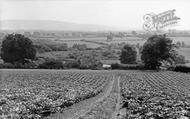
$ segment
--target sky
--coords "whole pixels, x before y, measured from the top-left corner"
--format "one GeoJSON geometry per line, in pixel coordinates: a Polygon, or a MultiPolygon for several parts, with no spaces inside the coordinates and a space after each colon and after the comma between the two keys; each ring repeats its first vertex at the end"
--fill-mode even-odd
{"type": "Polygon", "coordinates": [[[144,22],[143,18],[144,14],[153,13],[157,14],[169,10],[176,9],[176,16],[181,18],[177,24],[171,27],[171,29],[190,30],[190,16],[188,12],[190,9],[190,0],[0,0],[0,20],[49,20],[69,22],[84,24],[103,25],[120,28],[125,29],[137,29],[141,30],[144,22]]]}

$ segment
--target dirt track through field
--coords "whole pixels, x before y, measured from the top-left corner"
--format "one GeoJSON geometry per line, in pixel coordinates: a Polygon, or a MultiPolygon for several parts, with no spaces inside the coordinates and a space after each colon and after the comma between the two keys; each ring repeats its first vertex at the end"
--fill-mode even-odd
{"type": "Polygon", "coordinates": [[[116,92],[114,93],[117,93],[117,98],[118,96],[117,101],[115,112],[112,114],[112,119],[117,119],[118,114],[117,116],[118,112],[119,114],[120,106],[120,77],[118,77],[116,81],[117,82],[116,85],[117,83],[116,88],[116,92]]]}
{"type": "MultiPolygon", "coordinates": [[[[88,118],[93,119],[117,119],[117,115],[119,111],[120,107],[120,83],[119,85],[120,81],[119,82],[120,78],[121,77],[117,77],[115,76],[111,91],[105,95],[105,97],[100,100],[96,101],[93,105],[90,110],[89,110],[85,113],[80,116],[80,118],[81,119],[90,119],[88,118]]],[[[79,119],[79,118],[75,118],[78,119],[79,119]]]]}
{"type": "Polygon", "coordinates": [[[72,106],[68,108],[62,113],[55,114],[47,118],[50,119],[77,119],[82,115],[89,111],[91,109],[92,105],[103,100],[103,99],[109,95],[112,90],[114,82],[114,78],[112,78],[108,84],[103,91],[103,92],[92,98],[88,99],[85,100],[75,104],[72,106]]]}

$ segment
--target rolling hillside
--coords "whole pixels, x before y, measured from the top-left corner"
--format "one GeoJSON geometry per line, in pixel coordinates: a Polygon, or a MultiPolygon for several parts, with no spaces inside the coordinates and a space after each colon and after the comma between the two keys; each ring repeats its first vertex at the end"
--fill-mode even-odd
{"type": "Polygon", "coordinates": [[[80,24],[68,22],[53,21],[49,20],[3,20],[5,21],[0,21],[0,29],[3,30],[48,30],[65,31],[98,31],[113,30],[117,30],[117,29],[112,27],[106,26],[96,25],[80,24]]]}

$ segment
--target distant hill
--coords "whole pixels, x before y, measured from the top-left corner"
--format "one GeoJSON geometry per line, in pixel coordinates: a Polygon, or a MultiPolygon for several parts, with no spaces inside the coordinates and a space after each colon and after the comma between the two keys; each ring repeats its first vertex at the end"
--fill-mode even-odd
{"type": "Polygon", "coordinates": [[[0,21],[0,30],[50,30],[67,31],[114,31],[118,30],[117,28],[109,27],[108,26],[94,25],[81,24],[66,22],[55,21],[43,20],[3,20],[5,21],[0,21]]]}

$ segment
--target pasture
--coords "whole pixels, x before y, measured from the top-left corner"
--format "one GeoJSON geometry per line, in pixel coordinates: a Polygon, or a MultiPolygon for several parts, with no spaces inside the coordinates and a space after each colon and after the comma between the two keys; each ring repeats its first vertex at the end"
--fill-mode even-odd
{"type": "Polygon", "coordinates": [[[88,46],[86,47],[92,48],[96,48],[102,46],[101,44],[97,44],[100,43],[110,44],[113,43],[123,43],[123,42],[131,44],[135,44],[139,43],[142,44],[146,41],[142,39],[137,37],[124,37],[122,38],[114,37],[112,41],[107,41],[107,38],[105,37],[93,37],[91,38],[82,38],[68,39],[64,38],[66,39],[61,39],[55,42],[62,43],[67,43],[69,47],[70,47],[75,44],[85,44],[88,46]],[[92,41],[93,42],[86,42],[82,40],[92,41]],[[96,42],[98,43],[93,43],[94,40],[96,42]]]}
{"type": "MultiPolygon", "coordinates": [[[[114,43],[120,43],[135,44],[140,43],[138,44],[143,45],[146,41],[147,40],[142,38],[136,37],[124,37],[122,38],[118,37],[114,37],[112,41],[107,41],[107,38],[105,37],[94,37],[90,38],[77,38],[71,39],[63,38],[55,42],[62,43],[66,43],[69,45],[67,46],[72,46],[74,44],[86,44],[87,46],[87,47],[91,48],[95,48],[101,46],[101,45],[95,43],[91,43],[83,41],[80,40],[96,41],[97,42],[109,44],[114,43]]],[[[190,37],[170,37],[173,41],[175,43],[179,42],[183,42],[187,45],[190,45],[190,37]]]]}
{"type": "Polygon", "coordinates": [[[183,42],[187,45],[190,45],[190,37],[170,37],[173,41],[174,43],[179,42],[183,42]]]}
{"type": "Polygon", "coordinates": [[[11,69],[1,69],[0,92],[0,114],[1,118],[19,118],[30,119],[34,118],[39,119],[45,118],[54,119],[89,119],[90,117],[93,119],[100,118],[108,119],[113,118],[111,119],[140,118],[152,118],[150,117],[159,118],[176,118],[182,116],[189,117],[190,111],[190,74],[181,73],[166,71],[162,71],[158,72],[154,71],[139,71],[135,70],[131,71],[117,70],[100,70],[96,71],[90,70],[51,70],[11,69]]]}

